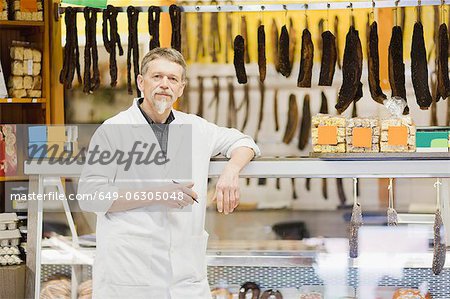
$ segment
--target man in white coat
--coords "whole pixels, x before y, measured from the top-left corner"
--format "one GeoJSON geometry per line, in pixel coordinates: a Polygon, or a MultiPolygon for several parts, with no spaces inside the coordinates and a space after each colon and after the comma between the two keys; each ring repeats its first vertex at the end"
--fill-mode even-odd
{"type": "Polygon", "coordinates": [[[228,215],[239,205],[239,171],[256,155],[260,155],[259,149],[253,140],[235,129],[219,127],[195,115],[186,114],[173,109],[173,105],[182,94],[186,83],[186,64],[181,54],[173,49],[155,48],[142,59],[141,73],[137,78],[137,84],[144,97],[134,100],[130,108],[105,121],[91,138],[90,150],[97,146],[98,151],[122,151],[129,140],[142,140],[142,127],[147,128],[147,135],[156,140],[161,152],[172,159],[171,163],[160,165],[157,171],[149,171],[149,165],[133,165],[130,169],[114,163],[95,165],[86,164],[80,177],[78,193],[96,195],[94,200],[79,202],[82,209],[97,213],[97,247],[93,275],[93,298],[119,298],[196,299],[211,298],[206,272],[206,251],[208,235],[204,229],[207,191],[207,177],[210,158],[221,153],[229,159],[216,185],[215,199],[218,211],[228,215]],[[165,178],[172,178],[182,171],[180,155],[180,148],[191,155],[191,168],[187,167],[191,180],[150,185],[149,181],[159,179],[163,172],[165,178]],[[156,201],[149,197],[159,192],[163,194],[177,194],[177,200],[156,201]],[[192,131],[192,136],[186,136],[176,129],[178,125],[187,125],[192,131]],[[164,127],[158,124],[171,124],[164,127]]]}

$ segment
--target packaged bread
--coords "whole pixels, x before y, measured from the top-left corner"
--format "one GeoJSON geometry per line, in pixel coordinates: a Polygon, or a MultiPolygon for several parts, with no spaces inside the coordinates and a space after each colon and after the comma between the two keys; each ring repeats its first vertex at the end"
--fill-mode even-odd
{"type": "Polygon", "coordinates": [[[40,74],[41,70],[41,63],[33,63],[32,71],[32,75],[34,76],[38,76],[40,74]]]}
{"type": "Polygon", "coordinates": [[[27,96],[31,98],[40,98],[42,94],[41,90],[27,90],[27,96]]]}
{"type": "Polygon", "coordinates": [[[22,98],[27,96],[27,93],[25,89],[9,89],[8,94],[10,97],[15,98],[22,98]]]}
{"type": "Polygon", "coordinates": [[[347,152],[351,153],[355,153],[360,152],[360,153],[369,152],[379,152],[380,132],[379,120],[376,118],[365,118],[358,117],[347,120],[346,131],[346,138],[347,152]]]}
{"type": "Polygon", "coordinates": [[[400,117],[394,117],[381,120],[381,125],[380,148],[381,152],[415,152],[416,146],[416,128],[411,117],[409,116],[402,116],[400,117]]]}
{"type": "Polygon", "coordinates": [[[33,78],[32,86],[31,89],[37,90],[41,90],[42,88],[42,77],[38,75],[38,76],[31,77],[33,78]]]}
{"type": "Polygon", "coordinates": [[[23,60],[24,58],[24,48],[20,46],[14,46],[10,48],[10,55],[12,60],[23,60]]]}
{"type": "Polygon", "coordinates": [[[420,290],[416,289],[400,288],[401,289],[397,289],[393,295],[392,299],[430,299],[432,298],[430,294],[429,293],[422,295],[424,294],[421,294],[420,290]]]}
{"type": "Polygon", "coordinates": [[[10,76],[9,80],[8,81],[8,85],[7,83],[8,88],[13,89],[22,89],[24,88],[23,81],[23,77],[21,76],[10,76]]]}
{"type": "Polygon", "coordinates": [[[37,7],[38,11],[42,11],[43,9],[42,5],[42,1],[38,1],[37,3],[37,7]]]}
{"type": "Polygon", "coordinates": [[[43,21],[43,12],[42,11],[38,11],[37,14],[37,18],[36,16],[37,20],[38,21],[43,21]]]}
{"type": "Polygon", "coordinates": [[[346,124],[346,119],[341,116],[333,116],[326,114],[318,114],[312,117],[312,137],[313,151],[319,153],[345,153],[346,149],[346,130],[345,132],[346,124]]]}
{"type": "Polygon", "coordinates": [[[26,89],[33,89],[33,77],[31,76],[24,76],[23,79],[23,88],[26,89]]]}
{"type": "Polygon", "coordinates": [[[41,62],[42,56],[42,55],[40,51],[36,49],[32,49],[32,58],[33,62],[41,62]]]}
{"type": "Polygon", "coordinates": [[[14,11],[20,11],[20,1],[14,1],[13,5],[14,9],[14,11]]]}
{"type": "Polygon", "coordinates": [[[7,20],[8,18],[7,10],[3,10],[5,11],[1,11],[0,14],[0,20],[7,20]]]}
{"type": "Polygon", "coordinates": [[[19,60],[14,60],[11,64],[11,71],[12,75],[18,76],[22,76],[24,74],[23,61],[19,60]]]}
{"type": "Polygon", "coordinates": [[[31,53],[33,53],[31,48],[24,48],[23,55],[23,59],[26,60],[32,60],[33,58],[33,54],[31,53]]]}

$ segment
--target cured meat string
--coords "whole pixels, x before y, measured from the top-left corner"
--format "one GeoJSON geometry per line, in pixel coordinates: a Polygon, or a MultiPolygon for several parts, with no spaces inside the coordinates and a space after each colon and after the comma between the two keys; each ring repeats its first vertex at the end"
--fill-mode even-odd
{"type": "Polygon", "coordinates": [[[113,5],[108,5],[106,9],[103,12],[103,21],[102,26],[103,40],[106,51],[110,54],[109,60],[110,64],[110,72],[111,82],[110,84],[112,88],[117,85],[117,72],[116,49],[116,44],[119,50],[119,56],[123,56],[123,50],[118,32],[117,17],[118,11],[113,5]]]}
{"type": "Polygon", "coordinates": [[[173,4],[169,6],[169,12],[172,28],[171,43],[171,47],[175,49],[181,53],[181,10],[177,5],[173,4]]]}
{"type": "Polygon", "coordinates": [[[149,49],[151,50],[155,48],[160,47],[159,35],[160,15],[161,11],[160,7],[156,6],[150,6],[148,10],[148,27],[150,36],[149,49]]]}
{"type": "Polygon", "coordinates": [[[245,44],[243,36],[239,35],[238,34],[235,38],[234,43],[234,64],[237,80],[238,78],[238,83],[243,84],[247,83],[247,77],[245,67],[245,44]]]}
{"type": "Polygon", "coordinates": [[[259,75],[259,79],[261,83],[265,81],[266,75],[266,47],[265,34],[264,25],[260,24],[258,27],[257,37],[258,45],[258,63],[259,75]]]}
{"type": "Polygon", "coordinates": [[[137,85],[137,77],[139,73],[139,52],[138,35],[137,28],[139,16],[139,12],[134,6],[129,6],[127,9],[128,22],[129,32],[128,40],[127,63],[127,86],[128,94],[133,94],[132,88],[131,71],[131,63],[133,63],[134,75],[134,80],[137,92],[137,96],[140,97],[140,91],[137,85]]]}
{"type": "Polygon", "coordinates": [[[378,35],[377,22],[374,21],[370,26],[369,32],[368,45],[368,75],[369,89],[373,100],[380,104],[383,104],[383,101],[387,99],[386,95],[383,92],[380,85],[379,68],[378,35]]]}
{"type": "Polygon", "coordinates": [[[311,87],[312,72],[314,55],[314,49],[312,41],[311,34],[307,28],[303,30],[302,38],[300,68],[298,77],[297,82],[297,87],[311,87]]]}
{"type": "Polygon", "coordinates": [[[76,14],[76,10],[71,7],[67,7],[65,12],[66,36],[66,43],[64,49],[64,60],[62,69],[60,73],[59,80],[61,84],[63,84],[66,89],[72,89],[72,82],[76,71],[78,81],[81,85],[82,82],[79,59],[78,36],[77,29],[76,14]]]}
{"type": "Polygon", "coordinates": [[[85,26],[86,38],[86,43],[84,53],[84,60],[85,64],[84,69],[84,82],[83,92],[87,93],[91,93],[99,87],[100,83],[100,76],[98,64],[98,54],[96,38],[97,9],[86,7],[84,9],[85,26]],[[91,79],[91,64],[92,66],[92,73],[93,77],[91,79]]]}
{"type": "Polygon", "coordinates": [[[362,96],[362,84],[360,81],[362,73],[362,49],[358,31],[352,26],[350,26],[346,39],[342,71],[343,75],[342,85],[339,92],[338,101],[335,107],[339,113],[344,112],[352,102],[359,100],[362,96]]]}
{"type": "Polygon", "coordinates": [[[414,26],[411,49],[411,67],[412,81],[417,103],[421,109],[425,110],[429,108],[432,102],[432,99],[428,83],[428,67],[427,63],[426,50],[424,38],[423,27],[420,22],[416,22],[414,26]]]}
{"type": "MultiPolygon", "coordinates": [[[[402,34],[402,30],[400,26],[394,26],[392,30],[392,35],[391,40],[389,46],[388,65],[389,71],[389,80],[392,92],[392,97],[396,96],[401,98],[407,101],[406,97],[405,76],[405,66],[403,60],[403,49],[402,34]]],[[[402,114],[409,114],[409,108],[410,107],[406,106],[402,114]]]]}

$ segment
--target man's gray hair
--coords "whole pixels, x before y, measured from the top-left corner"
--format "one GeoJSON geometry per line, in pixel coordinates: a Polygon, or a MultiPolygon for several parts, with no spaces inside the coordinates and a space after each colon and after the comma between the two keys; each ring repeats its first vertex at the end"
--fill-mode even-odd
{"type": "Polygon", "coordinates": [[[186,78],[186,63],[181,53],[175,49],[169,48],[158,48],[153,49],[144,56],[141,63],[141,74],[144,75],[147,73],[149,64],[152,61],[161,58],[163,58],[169,61],[179,64],[183,68],[182,79],[184,82],[186,78]]]}

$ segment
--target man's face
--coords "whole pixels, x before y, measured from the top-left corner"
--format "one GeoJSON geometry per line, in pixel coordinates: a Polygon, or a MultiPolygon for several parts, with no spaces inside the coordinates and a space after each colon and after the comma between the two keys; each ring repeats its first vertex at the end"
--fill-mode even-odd
{"type": "Polygon", "coordinates": [[[144,95],[144,100],[149,102],[150,106],[159,114],[163,114],[167,109],[171,109],[174,103],[182,94],[184,89],[185,83],[182,78],[183,70],[182,66],[174,62],[172,62],[163,58],[159,58],[150,62],[146,74],[138,75],[137,82],[139,88],[144,95]]]}

